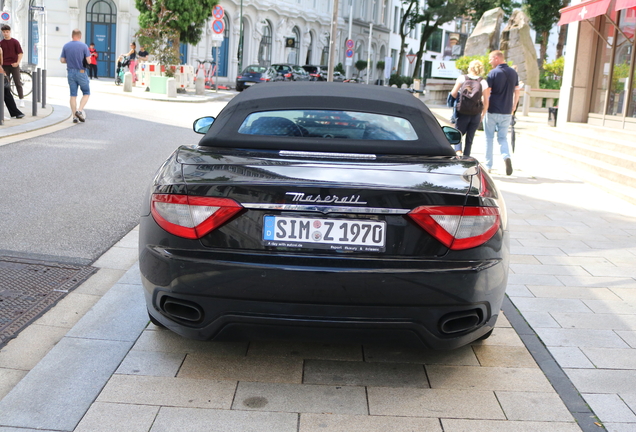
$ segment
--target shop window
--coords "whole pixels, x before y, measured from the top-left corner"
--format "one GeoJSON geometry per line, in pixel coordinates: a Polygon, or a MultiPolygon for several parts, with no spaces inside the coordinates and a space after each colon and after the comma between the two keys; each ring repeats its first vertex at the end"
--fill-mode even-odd
{"type": "Polygon", "coordinates": [[[591,113],[600,114],[604,113],[605,102],[609,86],[611,63],[612,48],[611,44],[613,43],[615,30],[614,26],[605,18],[600,32],[607,38],[607,45],[603,40],[599,38],[599,48],[597,52],[596,68],[595,72],[594,85],[590,110],[591,113]]]}
{"type": "Polygon", "coordinates": [[[620,15],[619,26],[621,31],[616,33],[616,47],[614,53],[614,57],[607,113],[608,115],[621,116],[625,114],[629,99],[627,91],[631,87],[629,82],[633,54],[634,24],[633,16],[628,20],[629,10],[623,10],[620,15]]]}
{"type": "Polygon", "coordinates": [[[438,52],[438,53],[442,51],[442,44],[443,30],[438,28],[429,38],[426,42],[426,50],[429,51],[438,52]]]}
{"type": "Polygon", "coordinates": [[[631,82],[628,87],[630,90],[628,94],[627,108],[626,117],[636,118],[636,66],[634,63],[636,56],[634,53],[636,46],[636,7],[628,9],[624,10],[621,17],[621,28],[627,37],[631,38],[632,42],[630,46],[632,71],[631,82]]]}
{"type": "Polygon", "coordinates": [[[272,31],[270,23],[267,21],[265,21],[261,23],[262,25],[262,36],[261,41],[259,47],[258,59],[259,65],[267,67],[271,65],[272,38],[272,31]]]}

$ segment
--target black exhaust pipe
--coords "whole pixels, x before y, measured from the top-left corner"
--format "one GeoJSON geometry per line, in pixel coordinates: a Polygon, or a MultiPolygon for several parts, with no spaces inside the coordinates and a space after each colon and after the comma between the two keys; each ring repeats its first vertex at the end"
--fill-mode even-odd
{"type": "Polygon", "coordinates": [[[202,308],[193,303],[173,298],[174,297],[164,297],[162,304],[162,311],[168,316],[175,319],[192,323],[198,323],[202,321],[204,314],[202,308]]]}
{"type": "Polygon", "coordinates": [[[476,328],[482,323],[482,311],[478,309],[474,309],[472,310],[452,313],[446,315],[440,319],[439,327],[442,334],[453,334],[467,332],[476,328]]]}

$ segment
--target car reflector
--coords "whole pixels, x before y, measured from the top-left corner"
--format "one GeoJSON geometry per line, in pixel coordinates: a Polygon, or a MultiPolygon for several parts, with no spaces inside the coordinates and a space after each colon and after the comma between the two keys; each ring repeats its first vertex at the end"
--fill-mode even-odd
{"type": "Polygon", "coordinates": [[[161,194],[153,194],[152,198],[151,213],[157,224],[170,233],[182,237],[190,239],[199,239],[223,224],[243,209],[241,205],[229,198],[200,197],[183,195],[161,194]]]}
{"type": "Polygon", "coordinates": [[[434,206],[420,206],[408,213],[409,217],[430,234],[443,244],[453,250],[460,250],[472,248],[483,244],[493,237],[500,225],[500,217],[498,208],[494,207],[434,206]]]}

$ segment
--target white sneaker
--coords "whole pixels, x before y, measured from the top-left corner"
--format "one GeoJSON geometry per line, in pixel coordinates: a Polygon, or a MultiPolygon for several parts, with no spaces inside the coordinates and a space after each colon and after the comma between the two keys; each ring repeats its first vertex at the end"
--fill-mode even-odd
{"type": "Polygon", "coordinates": [[[85,115],[83,111],[76,111],[74,116],[78,118],[80,122],[84,122],[85,120],[85,115]]]}
{"type": "Polygon", "coordinates": [[[19,107],[21,108],[25,107],[25,103],[23,99],[20,99],[19,103],[19,107]]]}

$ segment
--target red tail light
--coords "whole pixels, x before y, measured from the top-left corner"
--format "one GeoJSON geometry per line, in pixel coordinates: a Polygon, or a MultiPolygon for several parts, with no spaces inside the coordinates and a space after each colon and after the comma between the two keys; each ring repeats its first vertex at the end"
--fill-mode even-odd
{"type": "Polygon", "coordinates": [[[288,73],[284,75],[286,78],[291,78],[292,76],[292,74],[290,73],[288,73]]]}
{"type": "Polygon", "coordinates": [[[453,250],[460,250],[472,248],[483,244],[493,237],[500,225],[500,217],[498,208],[494,207],[434,206],[420,206],[407,214],[420,226],[443,244],[453,250]]]}
{"type": "Polygon", "coordinates": [[[170,233],[183,238],[194,239],[201,238],[227,221],[244,208],[232,199],[168,194],[152,194],[151,212],[157,224],[170,233]]]}

